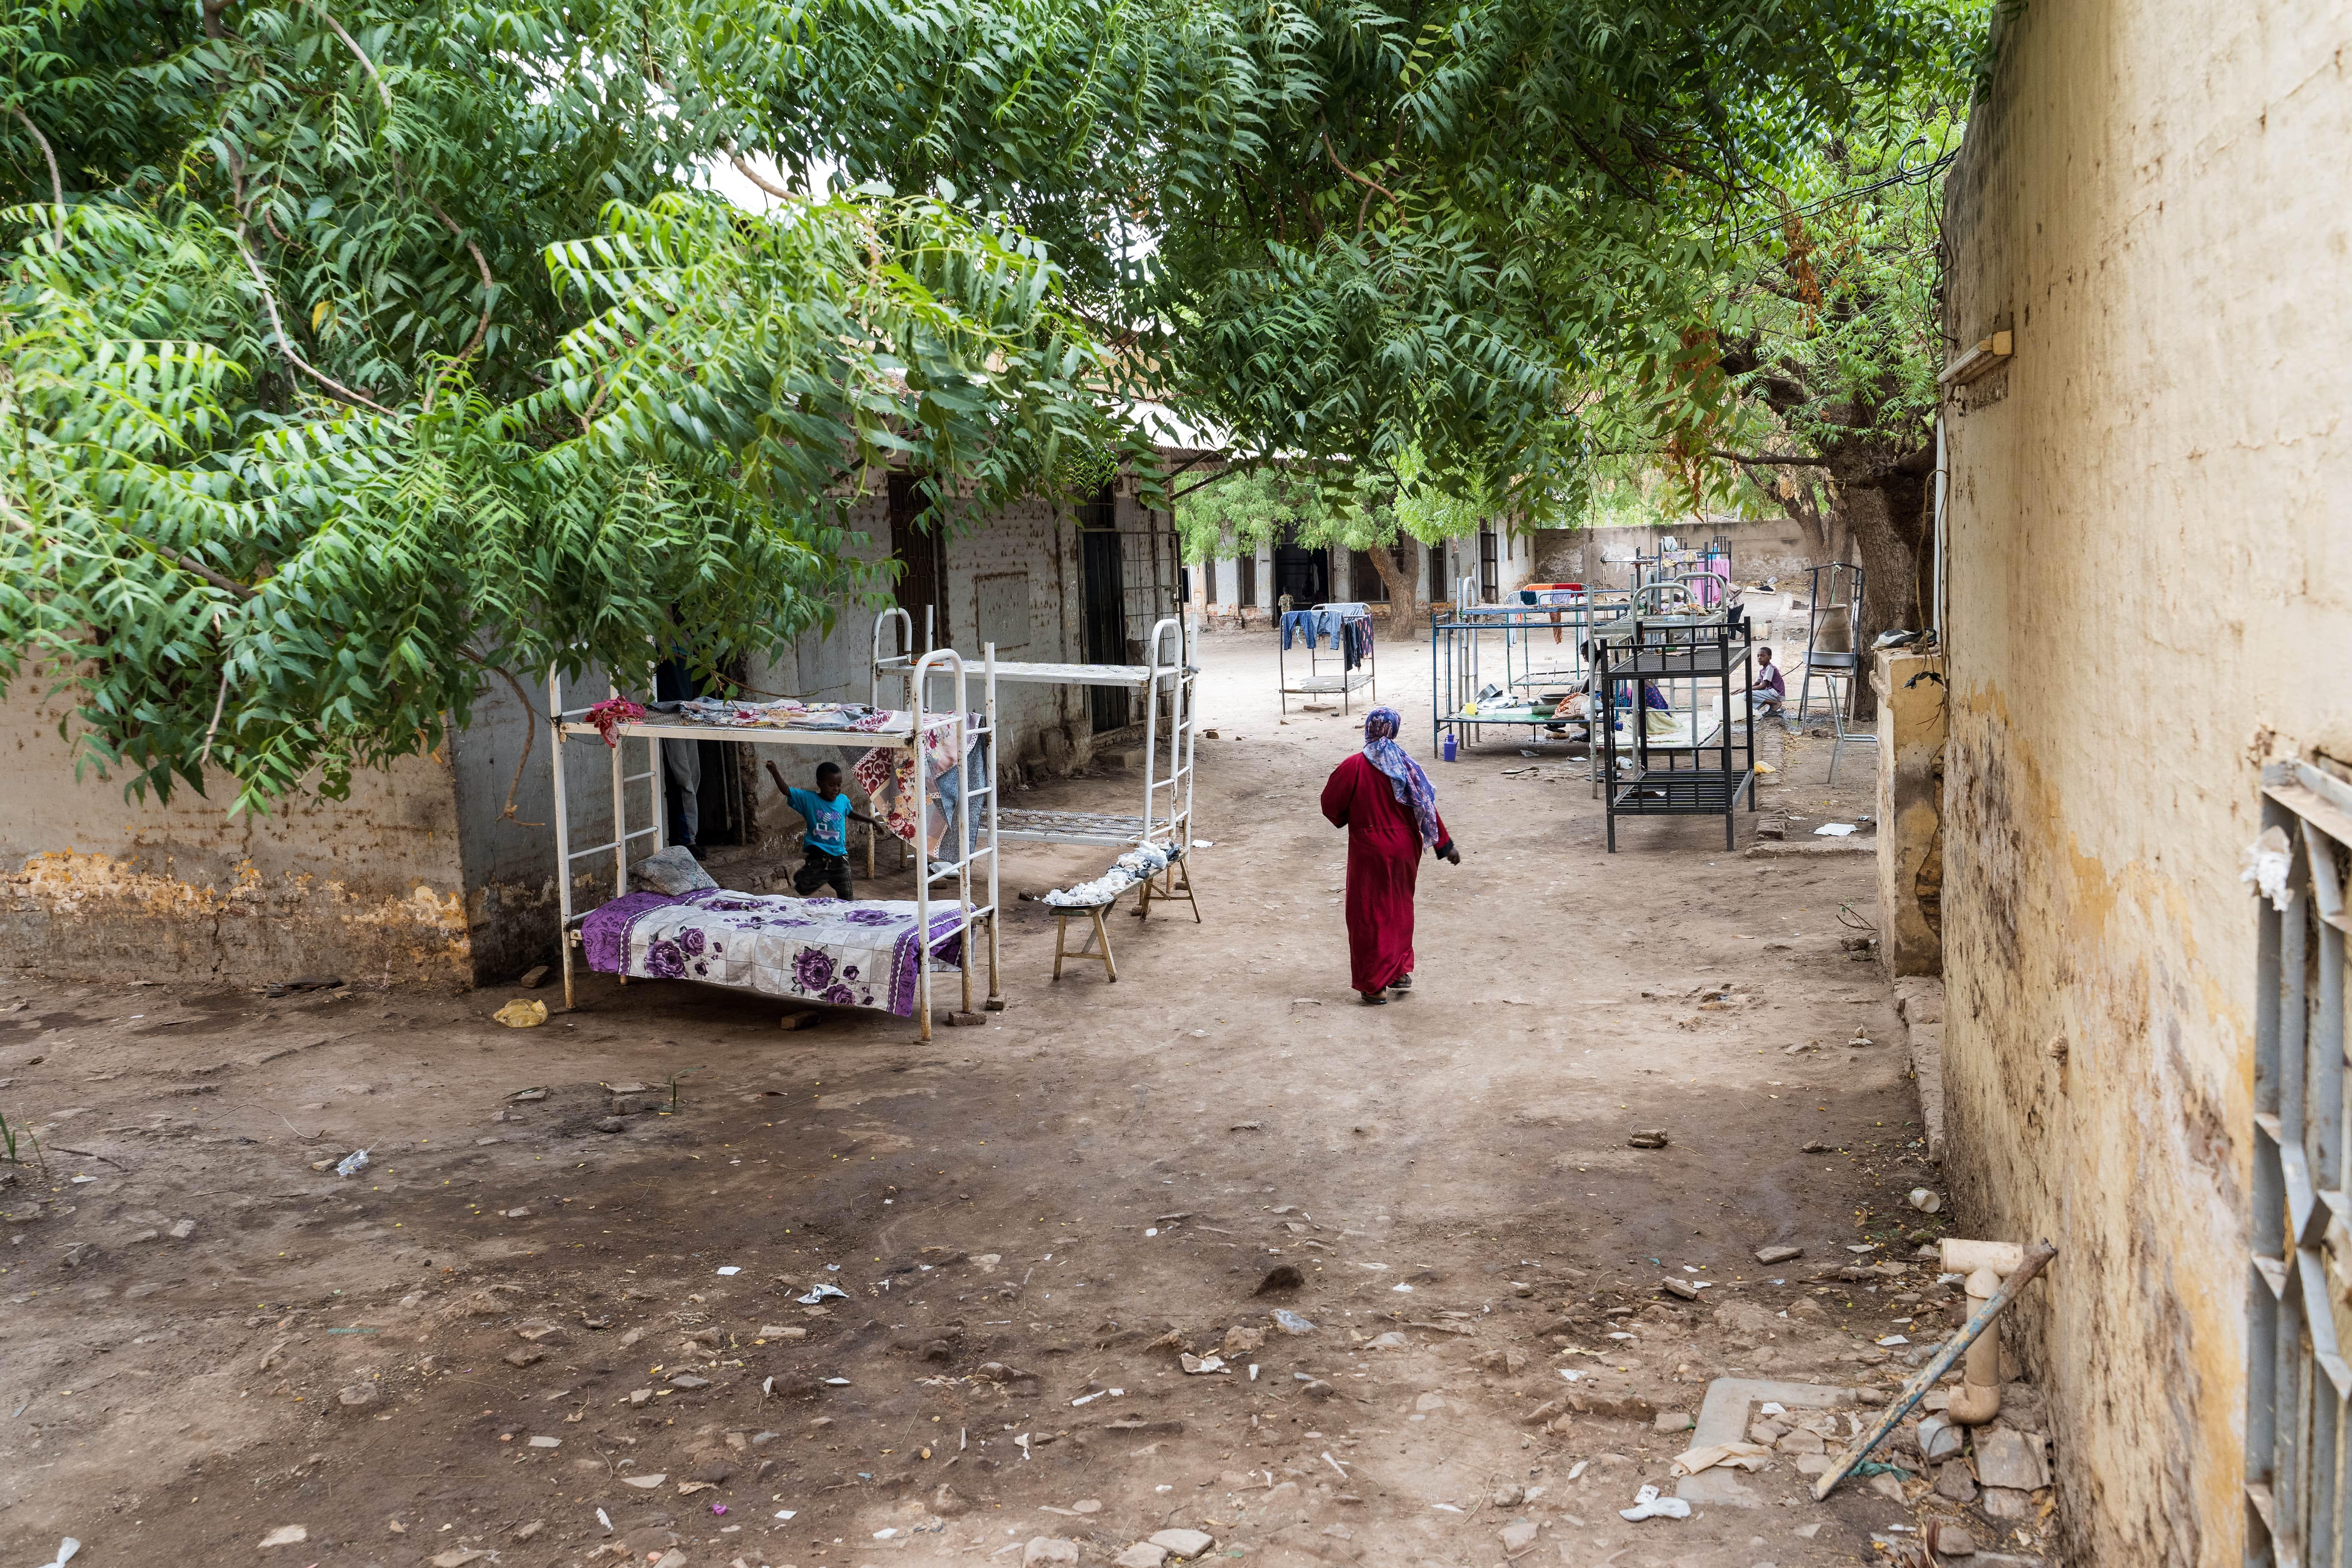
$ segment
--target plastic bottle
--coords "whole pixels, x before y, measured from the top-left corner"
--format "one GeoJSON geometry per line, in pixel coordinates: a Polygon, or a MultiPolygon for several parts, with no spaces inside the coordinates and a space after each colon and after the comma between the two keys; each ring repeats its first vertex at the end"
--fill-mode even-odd
{"type": "Polygon", "coordinates": [[[1441,752],[1443,760],[1447,763],[1454,763],[1457,759],[1457,746],[1455,735],[1449,731],[1443,738],[1441,752]]]}

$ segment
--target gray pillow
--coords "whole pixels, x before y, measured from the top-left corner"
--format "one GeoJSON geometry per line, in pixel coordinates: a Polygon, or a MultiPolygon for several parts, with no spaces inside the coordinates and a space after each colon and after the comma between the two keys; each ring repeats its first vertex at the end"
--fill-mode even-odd
{"type": "Polygon", "coordinates": [[[632,864],[629,870],[633,887],[675,896],[703,889],[715,889],[718,885],[684,847],[671,846],[632,864]]]}

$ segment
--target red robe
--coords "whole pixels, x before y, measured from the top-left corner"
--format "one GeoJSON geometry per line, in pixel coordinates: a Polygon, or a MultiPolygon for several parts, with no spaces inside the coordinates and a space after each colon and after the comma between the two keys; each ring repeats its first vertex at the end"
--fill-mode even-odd
{"type": "MultiPolygon", "coordinates": [[[[1352,986],[1361,993],[1380,992],[1413,970],[1413,900],[1423,843],[1410,806],[1397,799],[1394,783],[1360,752],[1347,758],[1334,770],[1322,793],[1322,812],[1333,825],[1349,829],[1344,910],[1349,937],[1352,986]]],[[[1450,841],[1440,818],[1440,843],[1450,841]]]]}

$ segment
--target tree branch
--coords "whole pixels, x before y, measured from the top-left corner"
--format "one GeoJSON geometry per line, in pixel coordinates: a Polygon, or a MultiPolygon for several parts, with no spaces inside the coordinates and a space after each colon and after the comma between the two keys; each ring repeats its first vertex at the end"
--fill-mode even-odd
{"type": "Polygon", "coordinates": [[[276,300],[266,275],[250,248],[245,224],[241,217],[234,231],[239,251],[255,280],[269,317],[280,353],[289,363],[346,401],[390,417],[395,416],[393,410],[354,391],[309,363],[291,345],[276,300]]]}
{"type": "Polygon", "coordinates": [[[63,234],[65,200],[59,167],[52,146],[35,123],[20,106],[10,110],[39,146],[47,163],[52,184],[53,197],[57,209],[56,221],[58,233],[63,234]]]}
{"type": "Polygon", "coordinates": [[[1822,459],[1797,456],[1780,456],[1740,453],[1719,449],[1709,449],[1706,455],[1743,464],[1827,468],[1828,464],[1822,459]]]}
{"type": "MultiPolygon", "coordinates": [[[[1339,159],[1327,128],[1320,132],[1321,139],[1332,163],[1348,178],[1385,196],[1393,204],[1402,205],[1395,194],[1370,178],[1354,171],[1339,159]]],[[[1360,233],[1368,210],[1368,205],[1360,209],[1358,228],[1360,233]]],[[[1365,199],[1368,205],[1369,194],[1365,199]]]]}
{"type": "Polygon", "coordinates": [[[387,114],[393,110],[393,99],[388,88],[372,60],[344,28],[319,0],[310,0],[313,8],[362,67],[373,83],[387,114]]]}
{"type": "Polygon", "coordinates": [[[795,194],[770,181],[751,167],[742,157],[730,152],[730,162],[736,171],[763,192],[780,199],[795,199],[795,194]]]}

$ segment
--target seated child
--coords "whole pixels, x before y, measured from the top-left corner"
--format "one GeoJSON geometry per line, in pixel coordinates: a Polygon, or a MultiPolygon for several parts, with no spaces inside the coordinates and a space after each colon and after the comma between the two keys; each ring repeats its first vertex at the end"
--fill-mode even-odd
{"type": "Polygon", "coordinates": [[[842,900],[856,898],[846,851],[845,822],[852,820],[878,826],[874,818],[854,810],[847,795],[841,790],[842,772],[837,763],[824,762],[816,768],[814,792],[787,785],[772,763],[768,769],[789,803],[805,820],[803,865],[793,877],[793,889],[804,898],[828,883],[842,900]]]}
{"type": "Polygon", "coordinates": [[[1751,697],[1752,709],[1758,713],[1769,716],[1782,714],[1785,703],[1785,679],[1780,668],[1773,663],[1771,647],[1759,647],[1751,697]]]}

